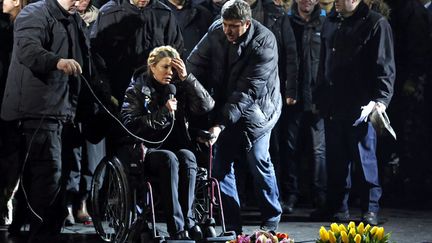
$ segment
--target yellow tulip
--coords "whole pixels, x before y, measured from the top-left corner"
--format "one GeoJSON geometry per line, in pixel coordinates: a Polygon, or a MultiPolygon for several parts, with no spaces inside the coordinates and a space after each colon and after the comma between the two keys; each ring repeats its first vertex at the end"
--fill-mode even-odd
{"type": "Polygon", "coordinates": [[[326,229],[322,226],[319,231],[319,233],[321,241],[326,242],[329,240],[329,234],[326,229]]]}
{"type": "Polygon", "coordinates": [[[356,234],[356,236],[354,238],[355,243],[360,243],[362,239],[362,238],[360,234],[356,234]]]}
{"type": "Polygon", "coordinates": [[[369,224],[367,224],[364,230],[365,233],[369,232],[369,231],[371,227],[369,224]]]}
{"type": "Polygon", "coordinates": [[[378,227],[376,232],[376,236],[378,240],[381,240],[384,236],[384,228],[382,227],[378,227]]]}
{"type": "Polygon", "coordinates": [[[355,224],[352,220],[350,223],[349,221],[348,228],[348,229],[353,228],[355,228],[355,224]]]}
{"type": "Polygon", "coordinates": [[[362,222],[358,225],[357,230],[357,231],[361,236],[363,234],[365,229],[364,226],[363,222],[362,222]]]}
{"type": "Polygon", "coordinates": [[[340,230],[339,229],[338,225],[336,223],[332,223],[331,226],[331,230],[336,234],[338,234],[340,230]]]}
{"type": "Polygon", "coordinates": [[[329,231],[329,239],[330,243],[336,243],[336,239],[335,234],[331,231],[329,231]]]}
{"type": "Polygon", "coordinates": [[[343,231],[347,232],[347,230],[343,224],[340,224],[339,227],[339,231],[343,231]]]}
{"type": "Polygon", "coordinates": [[[350,235],[354,237],[356,234],[356,232],[355,228],[351,228],[349,232],[350,235]]]}
{"type": "Polygon", "coordinates": [[[341,231],[341,238],[343,243],[349,243],[349,239],[347,233],[345,231],[341,231]]]}
{"type": "Polygon", "coordinates": [[[371,231],[370,231],[373,236],[376,232],[378,228],[379,227],[373,226],[375,227],[372,227],[371,231]]]}

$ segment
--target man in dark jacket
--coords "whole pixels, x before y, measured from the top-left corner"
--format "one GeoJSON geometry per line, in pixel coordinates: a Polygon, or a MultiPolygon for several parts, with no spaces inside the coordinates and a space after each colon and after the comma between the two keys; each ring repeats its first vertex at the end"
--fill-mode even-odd
{"type": "Polygon", "coordinates": [[[162,0],[162,3],[166,4],[170,8],[176,19],[181,30],[182,35],[184,42],[184,47],[182,57],[185,61],[189,55],[192,50],[199,41],[204,35],[213,21],[212,13],[203,6],[199,4],[194,4],[192,0],[162,0]]]}
{"type": "Polygon", "coordinates": [[[59,233],[66,214],[66,208],[62,206],[61,171],[61,151],[62,141],[61,136],[63,124],[74,118],[81,86],[81,73],[86,74],[89,67],[88,62],[89,54],[88,41],[83,31],[84,25],[79,15],[75,13],[77,1],[73,0],[46,0],[29,5],[22,10],[15,21],[13,52],[2,105],[1,118],[7,121],[17,120],[21,123],[23,146],[22,154],[25,155],[25,166],[23,183],[26,187],[29,203],[33,210],[30,220],[30,235],[29,242],[57,242],[54,237],[59,233]]]}
{"type": "Polygon", "coordinates": [[[273,165],[268,152],[270,134],[280,115],[282,101],[279,85],[277,43],[273,34],[257,21],[252,19],[249,5],[242,0],[230,0],[221,8],[222,19],[214,23],[204,37],[192,52],[188,59],[189,70],[201,80],[212,95],[216,102],[215,111],[210,120],[210,132],[216,137],[209,142],[217,142],[214,167],[214,174],[220,183],[225,211],[230,213],[226,215],[227,228],[238,233],[242,231],[240,216],[240,204],[237,192],[233,166],[233,162],[246,163],[254,179],[254,186],[261,213],[261,227],[265,230],[275,230],[280,219],[281,209],[278,199],[279,195],[273,165]]]}
{"type": "MultiPolygon", "coordinates": [[[[7,122],[0,119],[0,171],[7,172],[18,172],[19,164],[17,162],[19,138],[16,122],[7,122]]],[[[13,41],[12,32],[12,24],[9,19],[9,15],[2,12],[2,6],[0,6],[0,66],[0,101],[2,100],[6,81],[13,41]]],[[[2,190],[0,193],[0,225],[4,225],[9,224],[12,219],[12,202],[11,198],[16,184],[17,173],[8,173],[8,175],[3,176],[0,180],[0,189],[2,190]]]]}
{"type": "Polygon", "coordinates": [[[13,52],[2,105],[1,116],[4,120],[11,121],[15,120],[20,121],[22,130],[23,148],[22,153],[25,165],[23,185],[25,185],[30,205],[34,212],[30,218],[30,235],[29,242],[55,242],[56,235],[60,233],[66,211],[62,204],[61,169],[61,151],[62,141],[61,136],[63,124],[70,121],[74,118],[79,94],[81,87],[80,73],[87,74],[89,53],[88,40],[84,34],[84,25],[79,15],[75,13],[77,1],[73,0],[46,0],[29,5],[22,10],[15,22],[13,52]]]}
{"type": "Polygon", "coordinates": [[[183,41],[180,30],[173,14],[168,7],[157,0],[151,0],[147,1],[135,0],[131,1],[125,0],[121,4],[111,1],[104,5],[100,10],[100,12],[91,32],[91,41],[92,51],[96,60],[95,64],[102,80],[110,85],[114,103],[121,104],[124,97],[124,93],[130,82],[130,78],[138,67],[145,65],[150,51],[156,47],[164,45],[170,45],[179,50],[183,50],[183,41]]]}
{"type": "Polygon", "coordinates": [[[349,219],[348,203],[349,193],[351,186],[351,171],[355,162],[362,174],[360,178],[362,221],[375,226],[378,222],[379,202],[382,192],[379,181],[376,154],[376,132],[368,118],[372,110],[377,109],[380,113],[389,105],[393,92],[395,73],[392,32],[389,24],[384,17],[369,9],[367,5],[360,0],[335,0],[335,10],[330,13],[322,28],[322,43],[318,81],[318,86],[315,97],[317,101],[317,107],[325,119],[326,147],[326,153],[328,177],[328,189],[327,204],[328,210],[336,220],[342,221],[349,219]]]}
{"type": "Polygon", "coordinates": [[[318,115],[313,112],[312,92],[315,87],[319,61],[321,38],[321,28],[325,18],[325,11],[320,8],[318,0],[296,0],[293,4],[289,14],[297,45],[299,65],[298,82],[293,88],[294,92],[290,92],[287,96],[287,106],[282,116],[283,145],[283,155],[281,160],[284,164],[286,169],[282,169],[285,176],[280,178],[281,182],[281,194],[285,196],[285,200],[282,207],[285,212],[291,213],[298,199],[299,194],[298,179],[298,173],[297,169],[302,167],[300,164],[301,158],[299,152],[300,143],[305,141],[299,134],[310,134],[312,139],[312,150],[314,155],[313,168],[313,197],[315,206],[322,207],[325,201],[326,182],[325,159],[324,122],[318,115]],[[306,133],[302,132],[301,129],[307,129],[306,133]]]}

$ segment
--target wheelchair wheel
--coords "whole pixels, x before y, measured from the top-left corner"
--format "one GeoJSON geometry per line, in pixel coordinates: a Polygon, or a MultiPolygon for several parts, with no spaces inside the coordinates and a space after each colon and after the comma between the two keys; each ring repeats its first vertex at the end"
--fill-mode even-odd
{"type": "Polygon", "coordinates": [[[123,243],[126,239],[131,222],[131,212],[130,208],[131,202],[128,182],[123,165],[121,163],[116,157],[110,158],[105,157],[99,164],[95,171],[92,183],[91,194],[92,216],[95,229],[97,233],[104,241],[109,242],[123,243]]]}

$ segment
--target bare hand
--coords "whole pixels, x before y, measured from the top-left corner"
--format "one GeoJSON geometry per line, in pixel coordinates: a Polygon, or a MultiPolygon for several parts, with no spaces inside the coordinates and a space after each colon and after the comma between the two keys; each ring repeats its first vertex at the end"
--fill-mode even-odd
{"type": "Polygon", "coordinates": [[[386,108],[386,107],[383,103],[379,102],[376,102],[375,106],[375,110],[376,108],[378,112],[383,113],[385,112],[386,108]]]}
{"type": "Polygon", "coordinates": [[[64,73],[68,75],[72,75],[77,76],[82,73],[82,69],[79,63],[73,59],[60,59],[57,64],[57,69],[64,72],[64,73]]]}
{"type": "Polygon", "coordinates": [[[222,130],[220,126],[214,126],[209,129],[210,134],[211,132],[213,136],[214,137],[207,142],[208,143],[211,145],[215,144],[222,130]]]}
{"type": "Polygon", "coordinates": [[[172,61],[172,65],[175,69],[176,70],[181,81],[184,81],[187,77],[187,73],[185,65],[182,59],[178,58],[173,58],[172,61]]]}
{"type": "Polygon", "coordinates": [[[177,109],[177,102],[176,98],[171,98],[173,99],[169,99],[166,103],[165,106],[167,107],[170,112],[176,111],[177,109]]]}
{"type": "Polygon", "coordinates": [[[288,97],[287,99],[286,97],[286,104],[289,105],[294,105],[298,102],[293,98],[288,97]]]}

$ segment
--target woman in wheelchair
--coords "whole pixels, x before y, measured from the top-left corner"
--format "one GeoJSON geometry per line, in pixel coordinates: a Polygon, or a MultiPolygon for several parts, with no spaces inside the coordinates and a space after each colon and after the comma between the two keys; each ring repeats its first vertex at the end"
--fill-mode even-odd
{"type": "Polygon", "coordinates": [[[214,106],[214,101],[209,94],[192,74],[188,74],[184,63],[175,49],[170,46],[162,46],[154,49],[150,54],[147,61],[147,70],[143,68],[135,73],[130,84],[125,93],[125,100],[122,106],[121,113],[123,123],[133,132],[139,136],[152,141],[159,141],[167,139],[156,147],[145,144],[148,148],[145,156],[144,165],[145,174],[157,175],[169,234],[172,239],[188,239],[188,233],[195,234],[200,232],[199,226],[194,223],[192,205],[194,200],[195,180],[197,169],[196,157],[192,151],[194,140],[193,142],[188,130],[188,117],[195,115],[201,115],[211,110],[214,106]]]}

